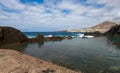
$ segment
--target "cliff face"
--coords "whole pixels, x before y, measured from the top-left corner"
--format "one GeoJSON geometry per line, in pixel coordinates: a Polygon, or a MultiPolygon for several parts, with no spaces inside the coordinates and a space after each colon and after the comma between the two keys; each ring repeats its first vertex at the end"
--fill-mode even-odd
{"type": "Polygon", "coordinates": [[[20,30],[10,27],[1,27],[0,25],[0,45],[5,44],[7,44],[17,42],[22,42],[28,39],[20,30]]]}
{"type": "Polygon", "coordinates": [[[110,36],[120,36],[120,25],[115,25],[117,26],[114,26],[108,31],[103,35],[110,36]]]}

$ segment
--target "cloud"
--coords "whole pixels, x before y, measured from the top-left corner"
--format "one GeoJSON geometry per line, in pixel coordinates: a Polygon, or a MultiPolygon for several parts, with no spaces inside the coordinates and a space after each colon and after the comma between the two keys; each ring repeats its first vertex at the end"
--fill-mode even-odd
{"type": "Polygon", "coordinates": [[[103,21],[118,17],[120,16],[120,5],[119,7],[120,0],[83,0],[33,0],[0,0],[0,20],[1,24],[0,25],[10,26],[18,28],[22,30],[23,31],[53,31],[65,29],[76,29],[83,28],[87,27],[92,26],[103,21]]]}

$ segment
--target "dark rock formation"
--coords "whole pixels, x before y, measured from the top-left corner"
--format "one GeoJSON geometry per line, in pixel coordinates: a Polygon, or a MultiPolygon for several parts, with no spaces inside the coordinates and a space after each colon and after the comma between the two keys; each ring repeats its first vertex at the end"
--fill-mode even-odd
{"type": "Polygon", "coordinates": [[[64,37],[67,39],[74,39],[70,36],[66,36],[68,37],[64,37]]]}
{"type": "Polygon", "coordinates": [[[60,41],[64,39],[65,39],[65,37],[53,36],[51,37],[47,37],[43,40],[48,41],[60,41]]]}
{"type": "MultiPolygon", "coordinates": [[[[110,30],[103,34],[106,35],[104,36],[117,38],[119,39],[120,37],[120,25],[115,25],[117,26],[113,26],[110,30]]],[[[120,41],[115,41],[117,42],[113,42],[114,45],[120,46],[120,41]]]]}
{"type": "Polygon", "coordinates": [[[23,42],[27,40],[28,39],[20,30],[10,27],[6,27],[0,26],[0,45],[5,44],[7,44],[17,42],[23,42]]]}
{"type": "Polygon", "coordinates": [[[38,37],[28,39],[28,42],[43,42],[44,40],[44,36],[43,35],[39,33],[37,36],[38,37]]]}
{"type": "Polygon", "coordinates": [[[91,35],[95,37],[98,37],[104,35],[98,31],[94,32],[86,32],[84,35],[84,36],[91,35]]]}
{"type": "Polygon", "coordinates": [[[118,46],[119,48],[120,46],[120,42],[114,42],[113,44],[118,46]]]}
{"type": "Polygon", "coordinates": [[[114,26],[108,31],[103,35],[107,36],[120,36],[120,25],[115,25],[117,26],[114,26]]]}

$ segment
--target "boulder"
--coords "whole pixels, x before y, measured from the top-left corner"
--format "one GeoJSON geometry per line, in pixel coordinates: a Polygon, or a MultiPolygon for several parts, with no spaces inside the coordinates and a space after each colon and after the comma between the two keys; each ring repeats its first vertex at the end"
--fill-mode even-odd
{"type": "Polygon", "coordinates": [[[8,27],[0,26],[0,45],[12,43],[17,42],[23,42],[27,40],[28,38],[19,30],[12,27],[8,27]]]}

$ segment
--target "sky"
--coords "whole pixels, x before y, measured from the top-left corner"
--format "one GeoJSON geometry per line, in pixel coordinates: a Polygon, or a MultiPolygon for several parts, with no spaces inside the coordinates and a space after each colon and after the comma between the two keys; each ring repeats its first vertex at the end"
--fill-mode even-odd
{"type": "Polygon", "coordinates": [[[21,30],[22,31],[56,31],[68,29],[79,29],[88,27],[93,26],[104,21],[119,17],[120,17],[120,4],[119,6],[120,0],[0,0],[0,26],[9,26],[17,28],[21,30]]]}

